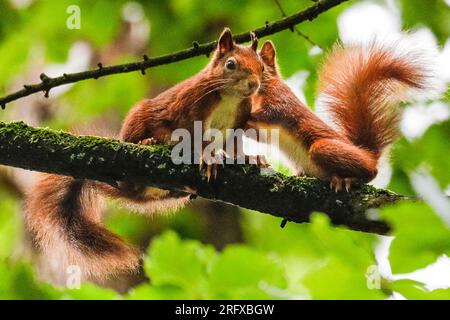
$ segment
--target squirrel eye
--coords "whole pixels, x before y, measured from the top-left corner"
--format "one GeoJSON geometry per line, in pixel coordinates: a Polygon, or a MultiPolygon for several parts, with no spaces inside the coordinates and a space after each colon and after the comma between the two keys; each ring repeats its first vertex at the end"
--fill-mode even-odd
{"type": "Polygon", "coordinates": [[[236,69],[236,65],[235,61],[234,61],[231,59],[227,60],[227,61],[225,65],[228,70],[234,70],[236,69]]]}

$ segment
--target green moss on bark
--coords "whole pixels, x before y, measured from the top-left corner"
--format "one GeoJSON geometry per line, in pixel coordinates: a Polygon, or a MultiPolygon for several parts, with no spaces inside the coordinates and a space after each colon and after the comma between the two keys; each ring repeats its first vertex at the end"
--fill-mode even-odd
{"type": "Polygon", "coordinates": [[[64,132],[30,127],[22,122],[4,123],[0,122],[0,164],[44,172],[68,175],[82,179],[93,179],[110,183],[117,181],[128,181],[180,191],[191,189],[201,196],[209,199],[223,201],[297,222],[307,222],[312,212],[323,212],[328,214],[333,224],[346,226],[351,229],[385,234],[390,228],[382,221],[368,219],[366,210],[407,198],[388,191],[374,188],[368,185],[357,185],[349,192],[335,192],[329,189],[329,183],[310,177],[290,177],[274,172],[262,175],[258,167],[250,165],[232,165],[221,168],[216,180],[208,182],[204,173],[199,171],[198,165],[174,165],[170,158],[171,150],[170,146],[144,146],[121,142],[117,140],[88,136],[77,136],[64,132]]]}

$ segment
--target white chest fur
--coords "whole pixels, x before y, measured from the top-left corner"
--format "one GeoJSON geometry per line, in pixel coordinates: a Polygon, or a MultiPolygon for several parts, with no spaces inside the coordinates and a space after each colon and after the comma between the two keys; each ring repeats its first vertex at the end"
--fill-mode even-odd
{"type": "Polygon", "coordinates": [[[302,172],[307,175],[321,177],[322,173],[320,169],[313,163],[309,157],[308,153],[304,146],[288,132],[281,128],[279,135],[279,148],[295,165],[297,167],[298,173],[302,172]]]}
{"type": "Polygon", "coordinates": [[[209,118],[206,120],[205,129],[216,129],[221,131],[224,139],[226,138],[225,131],[226,133],[226,129],[233,129],[235,122],[239,106],[242,100],[242,98],[235,96],[226,95],[222,95],[221,100],[215,108],[209,118]]]}

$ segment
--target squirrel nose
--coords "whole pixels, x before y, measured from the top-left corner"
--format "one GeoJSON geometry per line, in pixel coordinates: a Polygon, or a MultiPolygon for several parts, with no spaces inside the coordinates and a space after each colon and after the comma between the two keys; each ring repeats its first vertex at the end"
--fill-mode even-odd
{"type": "Polygon", "coordinates": [[[256,80],[249,80],[247,84],[249,89],[253,91],[254,91],[258,88],[259,84],[260,83],[256,80]]]}

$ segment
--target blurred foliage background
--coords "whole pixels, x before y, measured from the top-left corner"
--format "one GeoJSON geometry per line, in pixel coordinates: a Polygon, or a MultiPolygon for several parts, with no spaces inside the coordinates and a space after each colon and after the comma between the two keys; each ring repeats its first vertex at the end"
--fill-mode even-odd
{"type": "MultiPolygon", "coordinates": [[[[394,226],[392,237],[383,237],[331,227],[325,214],[316,213],[309,224],[289,224],[281,230],[279,219],[220,203],[198,199],[178,213],[149,217],[133,214],[111,202],[104,215],[107,226],[145,251],[145,263],[139,275],[121,277],[103,285],[87,283],[75,289],[52,285],[40,277],[28,252],[27,237],[23,229],[21,206],[24,194],[35,178],[35,173],[0,166],[0,299],[7,299],[267,299],[326,299],[449,298],[450,253],[449,204],[448,196],[450,181],[450,123],[448,119],[450,96],[447,91],[435,100],[422,102],[424,122],[429,110],[439,109],[442,116],[432,118],[419,136],[402,138],[393,148],[390,189],[403,194],[419,194],[425,198],[425,203],[404,203],[382,209],[379,213],[394,226]],[[409,273],[437,262],[441,262],[439,270],[431,273],[434,286],[409,273]]],[[[37,83],[41,72],[54,76],[96,67],[98,62],[108,65],[141,59],[143,54],[155,56],[192,46],[192,41],[204,42],[216,39],[223,27],[228,26],[236,33],[245,32],[281,17],[279,6],[273,0],[213,1],[189,0],[148,1],[28,0],[0,0],[0,95],[20,88],[25,83],[37,83]],[[72,30],[66,27],[69,5],[78,5],[81,11],[81,28],[72,30]]],[[[49,100],[38,94],[13,102],[0,115],[2,121],[23,120],[30,124],[74,131],[92,130],[105,135],[117,135],[122,119],[134,103],[144,97],[149,97],[194,74],[207,63],[207,57],[198,57],[169,65],[150,69],[144,77],[137,72],[81,82],[51,91],[49,100]]],[[[362,4],[396,12],[403,28],[428,30],[441,50],[450,50],[450,3],[444,0],[381,0],[377,1],[349,1],[297,27],[317,45],[288,30],[271,36],[278,50],[278,60],[283,74],[305,98],[309,105],[314,106],[316,71],[324,54],[339,38],[338,22],[343,13],[362,4]]],[[[291,14],[312,4],[310,0],[278,0],[285,12],[291,14]]]]}

